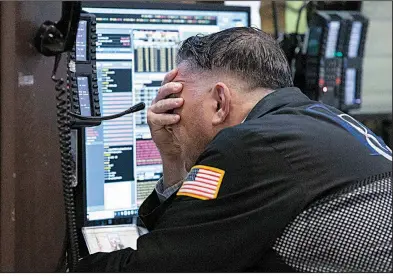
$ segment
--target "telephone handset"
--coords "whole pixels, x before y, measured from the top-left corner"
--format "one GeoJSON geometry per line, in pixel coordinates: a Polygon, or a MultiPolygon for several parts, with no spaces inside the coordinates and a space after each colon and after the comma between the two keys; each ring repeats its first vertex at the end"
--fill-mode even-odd
{"type": "Polygon", "coordinates": [[[55,56],[64,52],[67,52],[71,50],[75,42],[78,25],[79,20],[81,12],[81,1],[62,1],[62,16],[60,20],[56,23],[49,21],[45,21],[40,27],[35,37],[34,42],[36,49],[41,53],[46,56],[55,56]]]}

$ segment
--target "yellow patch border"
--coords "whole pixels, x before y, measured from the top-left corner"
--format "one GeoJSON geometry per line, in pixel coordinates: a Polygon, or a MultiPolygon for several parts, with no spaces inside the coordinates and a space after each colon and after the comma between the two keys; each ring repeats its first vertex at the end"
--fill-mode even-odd
{"type": "Polygon", "coordinates": [[[221,175],[218,181],[216,192],[213,198],[209,198],[197,195],[187,193],[183,193],[179,192],[175,195],[180,196],[186,196],[195,198],[203,200],[207,200],[216,199],[222,183],[223,178],[225,174],[225,171],[217,168],[203,165],[195,165],[197,166],[193,166],[190,171],[195,168],[210,170],[218,173],[221,175]]]}
{"type": "Polygon", "coordinates": [[[203,200],[208,200],[211,198],[208,198],[201,196],[191,194],[187,193],[179,193],[181,192],[177,193],[177,196],[185,196],[192,197],[203,200]]]}

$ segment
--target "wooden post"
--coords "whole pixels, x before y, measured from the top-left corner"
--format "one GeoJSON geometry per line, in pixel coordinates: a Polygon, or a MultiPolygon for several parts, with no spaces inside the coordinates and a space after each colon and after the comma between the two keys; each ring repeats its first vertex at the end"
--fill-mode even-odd
{"type": "MultiPolygon", "coordinates": [[[[265,0],[261,0],[260,10],[261,22],[261,29],[265,32],[266,32],[270,34],[274,34],[273,14],[272,11],[272,1],[265,0]]],[[[278,16],[279,33],[283,33],[285,30],[285,1],[281,0],[279,1],[275,1],[277,6],[278,16]]]]}
{"type": "MultiPolygon", "coordinates": [[[[0,176],[0,215],[0,272],[54,272],[61,255],[65,229],[65,222],[60,165],[60,156],[56,118],[56,95],[51,77],[54,59],[42,56],[33,47],[32,40],[39,26],[46,20],[59,21],[61,13],[61,1],[48,2],[8,1],[0,3],[0,105],[0,163],[1,167],[0,176]]],[[[65,62],[62,62],[59,74],[65,78],[65,62]]]]}

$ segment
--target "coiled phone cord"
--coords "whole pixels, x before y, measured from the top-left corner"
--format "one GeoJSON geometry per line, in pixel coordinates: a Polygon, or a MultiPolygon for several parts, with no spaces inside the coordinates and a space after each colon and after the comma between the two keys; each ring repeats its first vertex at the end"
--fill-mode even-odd
{"type": "Polygon", "coordinates": [[[67,255],[67,266],[70,272],[75,271],[79,258],[79,249],[76,222],[76,216],[73,186],[72,188],[73,180],[73,163],[71,151],[71,115],[70,117],[71,103],[67,88],[64,87],[64,79],[55,77],[61,57],[61,53],[55,56],[55,63],[51,78],[55,83],[55,89],[57,93],[56,97],[57,101],[57,119],[61,157],[61,167],[65,208],[66,218],[66,240],[65,244],[67,244],[65,252],[67,255]]]}

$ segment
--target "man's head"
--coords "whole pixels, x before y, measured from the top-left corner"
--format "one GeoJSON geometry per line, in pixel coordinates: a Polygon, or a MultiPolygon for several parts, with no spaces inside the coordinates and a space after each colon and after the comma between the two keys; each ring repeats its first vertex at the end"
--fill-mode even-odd
{"type": "Polygon", "coordinates": [[[181,147],[186,161],[186,169],[190,168],[207,145],[221,129],[240,124],[259,100],[269,93],[277,89],[293,85],[290,70],[285,55],[271,36],[257,29],[245,28],[233,28],[205,36],[193,36],[183,42],[177,54],[178,76],[172,81],[183,83],[183,89],[180,96],[184,99],[183,107],[173,112],[180,114],[181,118],[180,122],[172,127],[175,138],[181,147]]]}

